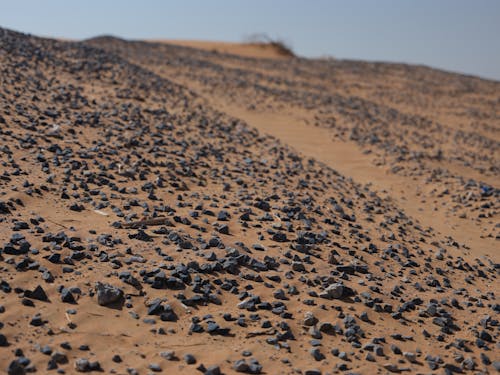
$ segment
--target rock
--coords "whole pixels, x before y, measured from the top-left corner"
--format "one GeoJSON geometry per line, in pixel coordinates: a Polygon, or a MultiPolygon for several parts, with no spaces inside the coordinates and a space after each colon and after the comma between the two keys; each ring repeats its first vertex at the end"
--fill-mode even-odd
{"type": "Polygon", "coordinates": [[[278,232],[274,234],[273,233],[272,239],[273,241],[280,242],[287,242],[288,240],[286,234],[282,232],[278,232]]]}
{"type": "Polygon", "coordinates": [[[60,364],[64,364],[68,363],[68,359],[65,353],[55,352],[51,354],[51,358],[55,363],[60,364]]]}
{"type": "Polygon", "coordinates": [[[474,370],[476,366],[476,364],[475,362],[472,358],[468,357],[470,358],[466,358],[462,363],[462,367],[467,370],[474,370]]]}
{"type": "Polygon", "coordinates": [[[310,351],[310,353],[312,356],[316,361],[320,361],[324,359],[325,359],[324,353],[323,355],[319,349],[320,348],[312,348],[310,351]]]}
{"type": "Polygon", "coordinates": [[[122,301],[124,294],[122,290],[109,284],[98,282],[96,284],[97,298],[98,304],[102,306],[106,306],[116,302],[122,301]]]}
{"type": "Polygon", "coordinates": [[[242,221],[251,221],[250,213],[248,212],[246,212],[241,215],[240,215],[239,219],[242,221]]]}
{"type": "Polygon", "coordinates": [[[250,359],[248,363],[243,359],[239,360],[238,360],[233,364],[233,368],[236,372],[252,374],[260,374],[262,371],[262,367],[257,360],[253,359],[250,359]]]}
{"type": "Polygon", "coordinates": [[[334,284],[329,285],[323,292],[319,294],[320,297],[328,299],[340,299],[343,295],[344,291],[344,287],[342,284],[338,283],[334,283],[334,284]]]}
{"type": "Polygon", "coordinates": [[[148,367],[151,371],[156,372],[161,372],[162,370],[161,366],[160,365],[155,363],[150,363],[148,367]]]}
{"type": "Polygon", "coordinates": [[[81,372],[86,372],[90,371],[90,362],[86,359],[82,358],[75,360],[75,367],[76,371],[81,372]]]}
{"type": "Polygon", "coordinates": [[[1,334],[0,335],[0,347],[4,347],[8,346],[8,341],[5,335],[1,334]]]}
{"type": "Polygon", "coordinates": [[[330,251],[329,255],[328,256],[328,263],[334,265],[340,264],[339,263],[336,257],[336,251],[330,251]]]}
{"type": "Polygon", "coordinates": [[[412,363],[416,363],[417,362],[416,355],[415,353],[408,352],[404,352],[403,355],[408,361],[412,363]]]}
{"type": "Polygon", "coordinates": [[[61,292],[61,301],[67,303],[73,304],[77,302],[76,301],[73,295],[69,289],[67,288],[63,288],[61,292]]]}
{"type": "Polygon", "coordinates": [[[399,373],[400,371],[400,370],[397,365],[392,364],[388,363],[386,364],[384,364],[383,367],[390,372],[399,373]]]}
{"type": "Polygon", "coordinates": [[[249,370],[249,366],[248,365],[244,359],[242,359],[237,361],[236,361],[233,366],[233,369],[237,372],[244,373],[248,373],[249,370]]]}
{"type": "Polygon", "coordinates": [[[211,366],[204,371],[204,375],[221,375],[222,373],[219,366],[211,366]]]}
{"type": "Polygon", "coordinates": [[[43,354],[47,355],[51,355],[53,351],[51,347],[47,345],[40,347],[40,352],[43,354]]]}
{"type": "Polygon", "coordinates": [[[196,363],[196,358],[191,354],[185,354],[184,357],[185,362],[190,365],[196,363]]]}
{"type": "Polygon", "coordinates": [[[170,361],[175,360],[175,352],[173,351],[164,351],[160,353],[160,356],[165,359],[170,361]]]}
{"type": "Polygon", "coordinates": [[[500,361],[493,361],[492,363],[492,367],[494,368],[496,372],[500,372],[500,361]]]}
{"type": "Polygon", "coordinates": [[[227,211],[223,210],[217,214],[217,220],[222,221],[228,221],[230,219],[230,215],[227,211]]]}
{"type": "Polygon", "coordinates": [[[37,314],[33,316],[30,322],[30,325],[37,327],[41,326],[45,324],[45,322],[42,318],[40,314],[37,314]]]}
{"type": "Polygon", "coordinates": [[[26,373],[25,366],[22,365],[19,361],[20,360],[14,360],[12,361],[11,361],[7,369],[7,374],[10,375],[25,375],[26,373]]]}
{"type": "Polygon", "coordinates": [[[311,326],[315,325],[318,321],[318,319],[314,316],[312,312],[306,312],[304,317],[303,324],[303,325],[307,326],[311,326]]]}
{"type": "Polygon", "coordinates": [[[481,363],[488,366],[489,365],[491,364],[491,360],[490,359],[485,353],[481,353],[480,355],[481,363]]]}
{"type": "Polygon", "coordinates": [[[307,270],[302,262],[293,261],[295,262],[292,262],[292,269],[297,272],[304,272],[307,270]]]}
{"type": "Polygon", "coordinates": [[[304,372],[304,375],[322,375],[322,372],[320,370],[314,369],[309,369],[304,372]]]}
{"type": "Polygon", "coordinates": [[[4,201],[0,201],[0,214],[4,214],[5,215],[10,214],[11,211],[10,210],[8,206],[4,201]]]}
{"type": "Polygon", "coordinates": [[[320,345],[321,342],[318,340],[322,339],[322,335],[321,333],[316,327],[312,326],[309,330],[309,333],[314,340],[311,341],[311,344],[314,346],[320,345]]]}
{"type": "Polygon", "coordinates": [[[403,354],[402,353],[401,349],[397,346],[393,344],[391,344],[391,350],[394,354],[399,355],[403,354]]]}
{"type": "Polygon", "coordinates": [[[374,353],[378,356],[384,356],[384,354],[383,347],[379,345],[375,345],[374,348],[374,353]]]}
{"type": "Polygon", "coordinates": [[[229,226],[225,224],[221,224],[223,225],[218,226],[217,231],[222,234],[229,235],[229,226]]]}
{"type": "Polygon", "coordinates": [[[30,298],[42,301],[48,301],[48,297],[43,288],[39,285],[31,292],[27,291],[26,295],[29,299],[30,298]]]}
{"type": "Polygon", "coordinates": [[[335,334],[335,330],[333,325],[331,323],[327,322],[321,322],[320,324],[319,322],[318,328],[320,332],[332,335],[335,334]]]}
{"type": "Polygon", "coordinates": [[[285,293],[284,290],[280,289],[278,289],[273,292],[273,293],[274,298],[281,300],[288,300],[288,298],[285,293]]]}
{"type": "Polygon", "coordinates": [[[376,360],[372,353],[370,353],[370,352],[366,354],[365,359],[366,360],[370,362],[375,362],[376,360]]]}
{"type": "Polygon", "coordinates": [[[360,319],[365,322],[369,322],[370,320],[368,316],[367,312],[362,312],[360,315],[360,319]]]}
{"type": "Polygon", "coordinates": [[[479,335],[479,338],[485,341],[489,342],[493,342],[493,338],[492,337],[487,331],[483,330],[482,330],[479,335]]]}

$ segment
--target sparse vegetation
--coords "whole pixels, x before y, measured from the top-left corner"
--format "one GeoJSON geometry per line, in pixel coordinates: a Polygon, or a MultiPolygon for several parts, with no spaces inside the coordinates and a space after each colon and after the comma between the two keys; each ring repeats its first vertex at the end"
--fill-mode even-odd
{"type": "Polygon", "coordinates": [[[282,37],[271,38],[268,34],[264,33],[256,33],[244,37],[244,42],[249,44],[266,45],[273,46],[280,55],[287,56],[296,56],[289,42],[285,41],[282,37]]]}

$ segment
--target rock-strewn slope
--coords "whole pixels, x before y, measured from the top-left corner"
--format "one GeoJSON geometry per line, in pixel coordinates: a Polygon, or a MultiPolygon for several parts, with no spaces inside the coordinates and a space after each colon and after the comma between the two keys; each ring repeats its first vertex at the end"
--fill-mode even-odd
{"type": "MultiPolygon", "coordinates": [[[[226,105],[236,113],[249,110],[250,114],[288,115],[286,119],[291,127],[300,122],[326,129],[334,141],[349,142],[352,147],[367,155],[380,174],[387,172],[405,182],[406,188],[428,205],[432,203],[452,225],[459,227],[473,226],[483,238],[500,239],[498,220],[500,196],[498,181],[500,158],[500,83],[477,78],[448,73],[420,66],[339,60],[281,59],[258,59],[210,52],[161,43],[130,42],[114,38],[96,38],[87,42],[122,56],[163,76],[193,88],[215,106],[226,105]]],[[[490,249],[495,241],[484,241],[490,249]]]]}
{"type": "MultiPolygon", "coordinates": [[[[350,373],[496,371],[498,354],[498,265],[487,258],[465,255],[458,243],[409,217],[388,198],[383,198],[313,159],[306,158],[274,137],[266,136],[210,106],[204,98],[131,58],[83,43],[56,42],[0,29],[0,296],[0,367],[10,374],[102,371],[123,374],[170,373],[350,373]]],[[[197,51],[185,49],[181,65],[187,62],[196,75],[197,51]]],[[[247,83],[245,76],[232,77],[228,68],[227,79],[235,88],[234,78],[247,83]]],[[[136,45],[122,44],[137,58],[136,45]]],[[[310,71],[326,62],[310,62],[310,71]]]]}

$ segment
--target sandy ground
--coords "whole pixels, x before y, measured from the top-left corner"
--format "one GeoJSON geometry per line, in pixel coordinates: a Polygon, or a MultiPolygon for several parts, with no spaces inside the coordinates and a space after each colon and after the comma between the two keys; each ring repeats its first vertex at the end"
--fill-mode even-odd
{"type": "MultiPolygon", "coordinates": [[[[473,226],[459,217],[450,215],[446,211],[435,207],[436,202],[425,198],[425,184],[422,179],[405,177],[390,173],[386,169],[375,166],[371,157],[359,150],[353,142],[335,140],[328,130],[307,125],[300,117],[278,114],[263,114],[236,107],[225,107],[221,104],[213,104],[234,117],[242,119],[262,132],[275,136],[307,156],[321,161],[346,176],[351,177],[354,181],[368,186],[382,196],[388,196],[421,224],[432,227],[440,234],[450,236],[474,250],[464,252],[475,256],[486,255],[498,262],[500,258],[497,239],[483,236],[480,226],[473,226]]],[[[494,184],[495,177],[488,179],[494,184]]]]}
{"type": "MultiPolygon", "coordinates": [[[[246,122],[264,133],[277,137],[304,154],[323,162],[334,169],[362,184],[369,184],[379,193],[384,192],[397,202],[398,206],[402,208],[422,224],[432,227],[444,235],[449,235],[467,247],[475,249],[474,254],[491,256],[498,262],[498,237],[499,229],[490,227],[498,223],[497,214],[493,213],[491,220],[466,220],[464,213],[458,215],[452,202],[442,200],[435,191],[448,189],[437,184],[430,185],[425,182],[429,175],[406,176],[390,173],[392,169],[378,163],[372,152],[368,153],[353,141],[336,136],[334,132],[322,126],[311,126],[317,117],[317,112],[291,106],[278,109],[272,105],[249,109],[255,102],[255,97],[251,96],[243,97],[241,102],[234,103],[231,90],[222,91],[222,95],[214,95],[212,89],[205,86],[208,82],[196,80],[191,76],[180,76],[176,70],[163,71],[161,65],[152,68],[172,80],[188,87],[204,97],[212,106],[246,122]]],[[[431,102],[421,110],[440,121],[445,121],[451,128],[465,129],[470,126],[479,134],[491,137],[496,146],[491,150],[494,160],[493,165],[498,163],[500,155],[498,144],[500,140],[497,126],[488,132],[482,132],[472,120],[469,124],[460,117],[440,113],[431,102]]],[[[482,173],[472,168],[442,159],[439,163],[428,161],[427,168],[447,170],[456,179],[481,181],[494,186],[498,185],[499,178],[497,173],[482,173]]],[[[247,61],[228,58],[221,61],[215,54],[204,58],[215,60],[222,66],[249,71],[267,72],[258,64],[247,64],[247,61]]],[[[224,47],[225,43],[189,41],[161,41],[164,43],[210,50],[224,47]]],[[[363,82],[349,83],[348,87],[356,86],[355,93],[383,103],[380,97],[367,95],[375,87],[382,92],[384,88],[379,87],[381,79],[377,77],[373,86],[363,87],[363,82]]],[[[390,86],[385,89],[390,96],[394,90],[404,90],[409,79],[397,74],[391,77],[390,86]]],[[[262,56],[250,46],[233,43],[234,51],[229,53],[240,55],[236,48],[246,49],[247,53],[240,56],[259,58],[272,56],[262,56]]],[[[392,99],[391,103],[398,109],[415,110],[392,99]]],[[[421,109],[423,99],[418,98],[417,109],[421,109]]],[[[437,101],[445,101],[446,97],[442,96],[437,101]]],[[[341,78],[347,81],[352,78],[347,76],[341,78]]],[[[273,96],[271,100],[280,100],[273,96]]],[[[446,88],[446,80],[442,84],[446,88]]]]}
{"type": "Polygon", "coordinates": [[[498,106],[500,83],[418,67],[343,61],[274,58],[273,52],[256,46],[199,42],[130,42],[108,37],[79,42],[55,41],[32,37],[0,29],[0,163],[0,368],[9,374],[101,372],[121,374],[192,373],[332,374],[337,373],[495,373],[498,368],[498,237],[498,106]]]}
{"type": "Polygon", "coordinates": [[[290,56],[284,56],[282,52],[279,51],[271,45],[263,43],[248,43],[226,42],[203,41],[195,40],[176,40],[154,39],[147,42],[161,43],[209,51],[216,54],[216,53],[235,55],[244,57],[273,59],[286,59],[290,56]]]}

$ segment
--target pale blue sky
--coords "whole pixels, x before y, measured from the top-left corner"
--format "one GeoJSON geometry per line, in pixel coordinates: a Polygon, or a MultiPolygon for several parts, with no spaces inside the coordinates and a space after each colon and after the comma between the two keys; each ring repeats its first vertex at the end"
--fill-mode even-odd
{"type": "Polygon", "coordinates": [[[500,80],[500,0],[346,0],[342,1],[326,0],[183,0],[176,1],[157,0],[0,0],[0,26],[39,35],[75,38],[86,38],[102,34],[111,34],[127,38],[155,38],[239,41],[247,34],[262,32],[287,40],[298,54],[310,57],[329,55],[341,58],[418,63],[449,70],[500,80]]]}

